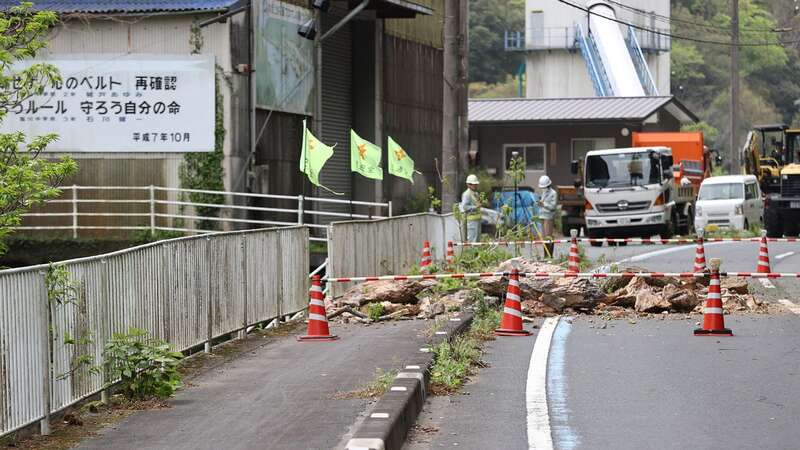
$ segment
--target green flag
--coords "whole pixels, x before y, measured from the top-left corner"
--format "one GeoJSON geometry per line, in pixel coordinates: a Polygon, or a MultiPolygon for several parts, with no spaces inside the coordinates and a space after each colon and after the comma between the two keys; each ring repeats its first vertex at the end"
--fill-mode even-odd
{"type": "Polygon", "coordinates": [[[306,174],[312,183],[329,191],[329,189],[319,183],[319,175],[326,162],[333,154],[333,147],[326,145],[317,139],[306,127],[306,122],[303,120],[303,140],[300,161],[299,160],[300,171],[306,174]]]}
{"type": "Polygon", "coordinates": [[[399,144],[394,141],[391,137],[388,137],[388,172],[393,175],[409,180],[413,185],[413,175],[415,171],[414,166],[414,162],[399,144]]]}
{"type": "Polygon", "coordinates": [[[383,178],[383,171],[380,164],[382,152],[380,147],[358,136],[355,131],[351,130],[351,170],[360,174],[368,178],[382,180],[383,178]]]}

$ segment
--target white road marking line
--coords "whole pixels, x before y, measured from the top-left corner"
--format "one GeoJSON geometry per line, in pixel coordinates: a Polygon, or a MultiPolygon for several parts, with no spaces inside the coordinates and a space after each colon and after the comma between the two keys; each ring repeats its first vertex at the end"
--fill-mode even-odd
{"type": "Polygon", "coordinates": [[[546,385],[548,358],[552,337],[558,323],[559,317],[551,317],[544,321],[538,334],[533,348],[527,377],[526,392],[527,427],[528,449],[545,450],[553,450],[553,444],[548,410],[546,385]]]}
{"type": "Polygon", "coordinates": [[[783,253],[775,256],[775,259],[779,260],[795,254],[794,250],[789,252],[783,253]]]}
{"type": "Polygon", "coordinates": [[[792,313],[800,315],[800,306],[799,306],[792,302],[786,299],[781,299],[780,298],[779,303],[787,307],[792,313]]]}
{"type": "Polygon", "coordinates": [[[769,279],[763,278],[758,278],[759,282],[766,288],[771,289],[775,289],[775,286],[771,283],[769,279]]]}

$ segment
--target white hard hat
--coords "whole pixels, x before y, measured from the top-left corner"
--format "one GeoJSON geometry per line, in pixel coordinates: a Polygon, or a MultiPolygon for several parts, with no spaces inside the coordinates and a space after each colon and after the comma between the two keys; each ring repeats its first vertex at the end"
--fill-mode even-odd
{"type": "Polygon", "coordinates": [[[539,180],[539,188],[545,188],[549,187],[552,183],[550,178],[546,175],[542,175],[539,180]]]}
{"type": "Polygon", "coordinates": [[[479,180],[477,176],[473,174],[471,174],[467,177],[466,182],[466,184],[474,185],[478,185],[479,184],[479,180]]]}

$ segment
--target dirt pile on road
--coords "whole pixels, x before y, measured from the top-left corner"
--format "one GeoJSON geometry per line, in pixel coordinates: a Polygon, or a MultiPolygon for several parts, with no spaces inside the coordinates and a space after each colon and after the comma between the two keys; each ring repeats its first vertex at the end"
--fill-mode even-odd
{"type": "MultiPolygon", "coordinates": [[[[616,277],[584,279],[557,277],[523,277],[519,278],[523,312],[527,316],[543,316],[559,314],[595,314],[619,317],[632,314],[669,313],[702,313],[707,293],[708,278],[684,279],[665,277],[616,277]]],[[[364,322],[404,318],[430,319],[444,313],[469,307],[479,301],[498,306],[505,296],[508,284],[508,276],[492,276],[469,281],[452,279],[432,280],[377,281],[354,286],[341,297],[328,304],[336,313],[331,314],[348,320],[353,318],[364,322]]],[[[723,307],[726,312],[766,312],[766,307],[749,292],[747,280],[725,278],[721,283],[723,307]]],[[[557,273],[565,271],[562,266],[517,257],[503,262],[490,271],[510,273],[515,267],[520,273],[557,273]]],[[[620,267],[621,272],[649,272],[642,267],[620,267]]]]}

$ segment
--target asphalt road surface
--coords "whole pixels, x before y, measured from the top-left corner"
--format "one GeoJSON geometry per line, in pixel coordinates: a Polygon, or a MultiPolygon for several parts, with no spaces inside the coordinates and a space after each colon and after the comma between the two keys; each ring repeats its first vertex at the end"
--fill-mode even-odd
{"type": "MultiPolygon", "coordinates": [[[[562,318],[555,324],[545,322],[535,338],[499,338],[488,345],[484,360],[489,364],[466,386],[464,395],[431,398],[406,446],[408,450],[433,448],[582,449],[800,449],[800,316],[787,311],[784,315],[726,315],[726,324],[736,336],[724,338],[695,337],[691,334],[700,316],[673,315],[651,319],[619,320],[601,325],[595,316],[562,318]]],[[[695,246],[632,246],[587,248],[587,256],[595,260],[603,256],[606,263],[619,262],[655,271],[691,271],[695,246]]],[[[706,245],[706,258],[721,257],[724,271],[755,271],[758,243],[715,243],[706,245]]],[[[799,302],[800,280],[781,279],[764,286],[759,281],[750,284],[767,302],[799,302]]],[[[772,267],[774,272],[800,272],[800,244],[770,244],[772,267]]]]}

